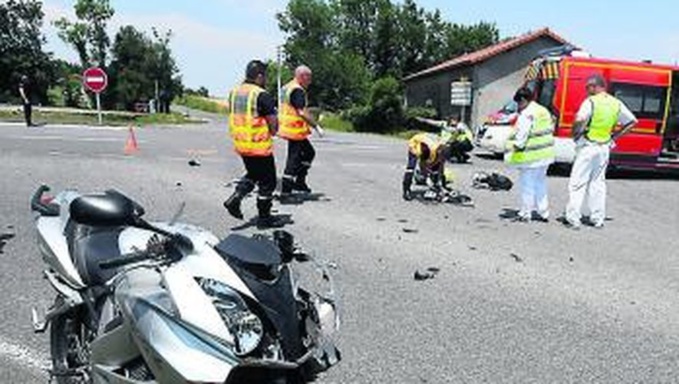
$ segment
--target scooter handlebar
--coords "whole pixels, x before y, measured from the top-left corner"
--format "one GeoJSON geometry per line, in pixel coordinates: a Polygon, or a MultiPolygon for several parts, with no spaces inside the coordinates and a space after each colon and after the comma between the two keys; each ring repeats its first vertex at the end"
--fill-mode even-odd
{"type": "Polygon", "coordinates": [[[124,255],[104,261],[99,263],[99,268],[106,270],[113,269],[121,267],[143,261],[151,258],[151,254],[146,251],[141,251],[124,255]]]}
{"type": "Polygon", "coordinates": [[[59,216],[60,212],[60,207],[56,204],[46,204],[42,202],[42,198],[45,192],[49,192],[50,187],[46,185],[41,185],[36,191],[33,195],[31,199],[31,207],[32,211],[38,212],[42,216],[48,216],[52,217],[59,216]]]}

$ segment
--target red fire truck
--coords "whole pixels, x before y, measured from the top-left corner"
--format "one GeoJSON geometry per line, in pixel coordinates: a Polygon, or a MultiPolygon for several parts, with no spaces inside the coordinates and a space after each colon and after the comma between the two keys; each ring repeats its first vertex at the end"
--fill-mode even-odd
{"type": "Polygon", "coordinates": [[[526,85],[535,91],[538,102],[549,109],[557,119],[556,140],[557,162],[569,163],[573,161],[575,153],[575,145],[572,139],[572,128],[578,109],[587,96],[585,85],[588,77],[595,74],[600,74],[608,81],[608,92],[622,100],[637,117],[640,121],[629,134],[619,139],[611,157],[612,164],[625,167],[659,169],[674,168],[679,169],[679,67],[653,64],[648,62],[631,62],[591,58],[571,48],[563,48],[542,52],[540,56],[530,64],[526,76],[526,85]]]}

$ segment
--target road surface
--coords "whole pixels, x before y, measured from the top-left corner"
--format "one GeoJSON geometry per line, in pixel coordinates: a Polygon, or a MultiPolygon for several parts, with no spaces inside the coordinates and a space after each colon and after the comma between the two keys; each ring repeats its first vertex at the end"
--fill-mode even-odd
{"type": "MultiPolygon", "coordinates": [[[[472,165],[456,166],[457,186],[475,197],[476,209],[402,202],[400,188],[406,150],[404,141],[376,136],[332,133],[316,141],[318,160],[310,175],[310,184],[323,197],[299,206],[282,206],[279,213],[292,214],[296,224],[289,227],[304,247],[337,264],[345,320],[340,341],[343,363],[321,378],[318,383],[584,383],[666,383],[679,381],[679,240],[679,181],[667,177],[628,177],[610,181],[610,220],[605,230],[566,231],[557,224],[514,224],[503,221],[497,216],[517,202],[516,192],[498,193],[470,189],[470,177],[476,170],[504,170],[501,163],[476,157],[472,165]],[[442,269],[434,280],[415,282],[413,272],[430,267],[442,269]]],[[[141,152],[134,156],[123,156],[126,130],[47,127],[36,129],[0,124],[0,172],[1,176],[0,233],[15,233],[0,256],[0,383],[43,383],[47,379],[43,369],[48,366],[48,337],[31,333],[30,306],[49,306],[53,294],[41,275],[42,264],[36,248],[28,198],[38,185],[45,182],[57,190],[71,186],[87,192],[117,187],[145,205],[150,219],[168,219],[181,202],[187,202],[184,220],[204,226],[223,236],[240,223],[226,215],[221,203],[231,191],[225,185],[242,172],[240,161],[232,154],[224,127],[214,123],[198,127],[150,128],[136,132],[141,152]],[[197,158],[203,166],[189,167],[188,160],[197,158]]],[[[561,212],[566,202],[566,177],[553,177],[549,180],[554,214],[561,212]]],[[[252,198],[243,206],[249,217],[257,214],[252,198]]],[[[283,166],[283,143],[278,142],[278,169],[283,166]]]]}

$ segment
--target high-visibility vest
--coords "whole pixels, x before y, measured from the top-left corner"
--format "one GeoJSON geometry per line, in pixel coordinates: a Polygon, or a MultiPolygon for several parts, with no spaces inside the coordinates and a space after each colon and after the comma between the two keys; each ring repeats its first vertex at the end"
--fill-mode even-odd
{"type": "Polygon", "coordinates": [[[613,130],[617,126],[621,107],[619,100],[605,92],[592,96],[588,99],[592,104],[592,115],[588,127],[586,138],[592,142],[601,143],[606,143],[610,142],[613,130]]]}
{"type": "Polygon", "coordinates": [[[279,122],[280,126],[278,134],[282,138],[294,141],[301,141],[307,139],[311,132],[311,128],[307,122],[299,114],[297,109],[291,103],[291,96],[294,90],[301,89],[304,93],[306,99],[306,92],[302,86],[294,80],[284,86],[284,96],[280,112],[279,113],[279,122]]]}
{"type": "Polygon", "coordinates": [[[460,142],[469,141],[473,141],[473,133],[467,126],[461,127],[459,123],[459,125],[451,130],[446,128],[442,129],[441,134],[441,138],[443,142],[448,143],[460,142]]]}
{"type": "Polygon", "coordinates": [[[429,157],[425,160],[428,165],[434,164],[438,162],[438,151],[441,145],[441,141],[436,135],[425,133],[420,133],[412,137],[409,141],[409,151],[413,154],[419,158],[421,158],[423,153],[423,145],[426,145],[430,150],[429,157]]]}
{"type": "Polygon", "coordinates": [[[258,98],[265,90],[258,86],[253,84],[244,83],[233,90],[230,95],[229,127],[235,150],[238,154],[248,157],[264,157],[272,155],[273,151],[273,139],[266,120],[264,116],[259,116],[257,110],[257,102],[258,98]]]}
{"type": "Polygon", "coordinates": [[[552,160],[555,158],[554,137],[554,124],[551,113],[547,109],[535,102],[531,102],[522,113],[532,118],[533,123],[530,129],[528,138],[524,148],[516,148],[515,143],[516,128],[513,133],[508,143],[509,154],[507,160],[509,164],[519,165],[532,163],[544,160],[552,160]]]}

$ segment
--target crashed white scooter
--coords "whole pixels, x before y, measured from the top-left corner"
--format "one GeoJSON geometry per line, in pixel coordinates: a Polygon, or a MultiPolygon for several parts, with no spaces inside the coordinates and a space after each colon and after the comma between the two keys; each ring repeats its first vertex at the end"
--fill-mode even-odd
{"type": "Polygon", "coordinates": [[[65,191],[52,198],[43,195],[50,189],[43,185],[34,195],[30,206],[37,215],[36,223],[40,250],[47,267],[44,274],[57,293],[53,306],[42,316],[34,309],[33,321],[36,332],[51,331],[52,378],[58,383],[124,383],[129,384],[174,383],[306,383],[339,362],[340,355],[331,339],[339,324],[332,280],[327,268],[317,263],[323,282],[329,284],[325,293],[310,292],[299,286],[292,267],[293,262],[314,261],[294,247],[293,237],[285,232],[275,232],[273,238],[231,235],[221,241],[208,231],[195,226],[175,223],[176,218],[166,223],[150,223],[141,218],[145,212],[141,206],[119,192],[111,191],[95,195],[81,195],[73,191],[65,191]]]}

